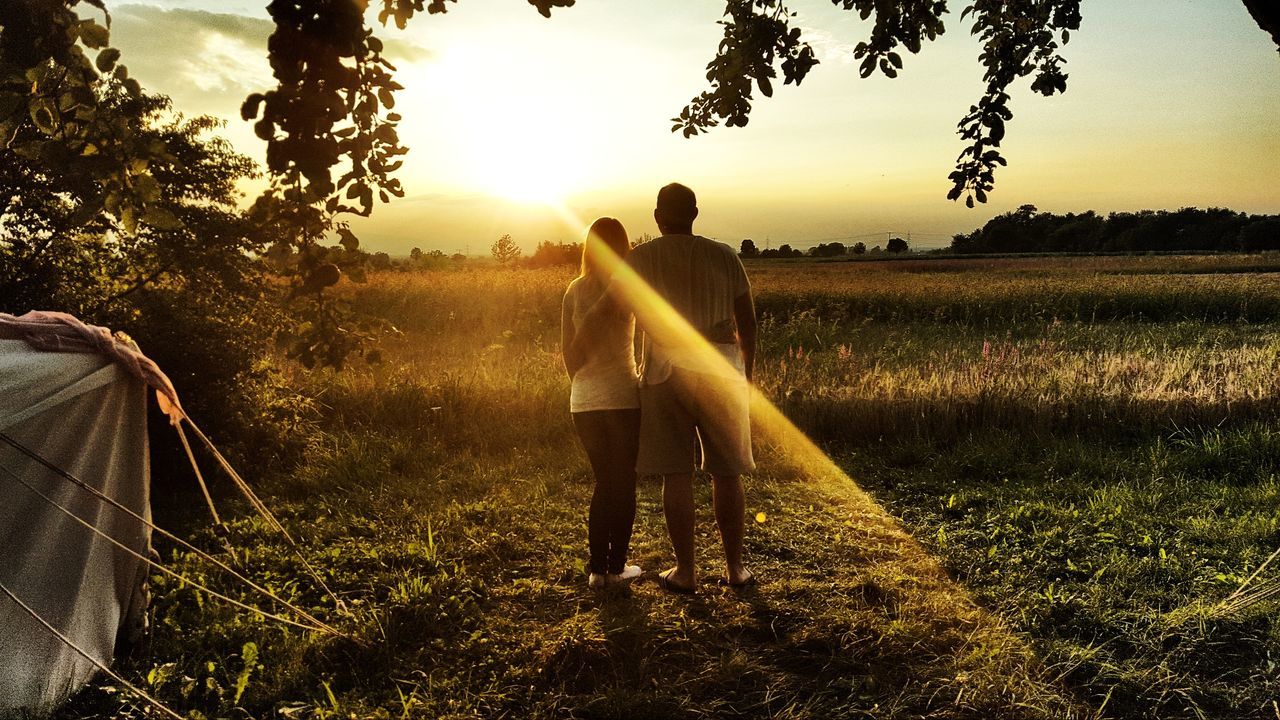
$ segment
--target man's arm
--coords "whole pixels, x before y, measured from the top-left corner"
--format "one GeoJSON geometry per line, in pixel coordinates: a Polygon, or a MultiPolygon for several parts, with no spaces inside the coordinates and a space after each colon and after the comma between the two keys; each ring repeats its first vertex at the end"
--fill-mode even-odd
{"type": "Polygon", "coordinates": [[[743,360],[745,375],[748,382],[752,382],[757,340],[757,319],[751,292],[749,290],[736,298],[734,302],[734,312],[739,344],[743,360]]]}

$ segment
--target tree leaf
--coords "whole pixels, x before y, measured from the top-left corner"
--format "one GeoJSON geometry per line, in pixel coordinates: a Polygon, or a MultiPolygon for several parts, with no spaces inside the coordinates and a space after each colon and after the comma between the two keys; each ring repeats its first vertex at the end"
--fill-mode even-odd
{"type": "Polygon", "coordinates": [[[31,119],[39,130],[46,134],[51,135],[57,131],[57,119],[52,102],[48,98],[40,97],[31,103],[29,111],[31,119]]]}
{"type": "Polygon", "coordinates": [[[79,23],[78,29],[78,33],[81,40],[86,46],[92,49],[99,49],[105,47],[109,44],[109,31],[104,27],[91,20],[84,20],[79,23]]]}
{"type": "Polygon", "coordinates": [[[100,72],[106,73],[112,70],[121,55],[120,49],[108,47],[101,51],[97,56],[95,64],[100,72]]]}
{"type": "Polygon", "coordinates": [[[241,106],[240,112],[242,120],[247,121],[251,120],[257,117],[260,105],[266,100],[265,95],[259,93],[255,93],[248,96],[241,106]]]}
{"type": "Polygon", "coordinates": [[[139,197],[146,203],[152,203],[160,199],[161,193],[160,186],[153,176],[144,173],[133,177],[133,183],[139,197]]]}
{"type": "Polygon", "coordinates": [[[137,218],[135,208],[131,205],[126,205],[121,208],[119,218],[125,231],[130,234],[135,233],[137,228],[137,218]]]}
{"type": "Polygon", "coordinates": [[[175,230],[180,229],[185,226],[180,219],[170,211],[165,208],[157,206],[150,206],[146,210],[142,219],[145,224],[160,230],[175,230]]]}
{"type": "Polygon", "coordinates": [[[338,227],[337,232],[340,237],[339,244],[344,248],[350,251],[356,251],[359,247],[359,241],[357,237],[349,228],[343,227],[338,227]]]}

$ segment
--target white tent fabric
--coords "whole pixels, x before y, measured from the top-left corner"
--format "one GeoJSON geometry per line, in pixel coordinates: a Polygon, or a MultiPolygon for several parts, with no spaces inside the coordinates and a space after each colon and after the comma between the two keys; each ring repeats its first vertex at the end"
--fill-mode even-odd
{"type": "MultiPolygon", "coordinates": [[[[94,658],[109,666],[118,635],[128,619],[141,609],[138,589],[147,572],[146,565],[58,510],[15,479],[15,475],[116,540],[145,556],[149,549],[150,532],[142,523],[100,500],[7,445],[0,442],[0,583],[94,658]]],[[[99,354],[38,351],[19,339],[0,339],[0,431],[142,516],[150,518],[145,384],[109,359],[99,354]]],[[[95,667],[45,629],[6,596],[0,595],[0,716],[19,711],[47,711],[59,704],[94,675],[95,667]]]]}

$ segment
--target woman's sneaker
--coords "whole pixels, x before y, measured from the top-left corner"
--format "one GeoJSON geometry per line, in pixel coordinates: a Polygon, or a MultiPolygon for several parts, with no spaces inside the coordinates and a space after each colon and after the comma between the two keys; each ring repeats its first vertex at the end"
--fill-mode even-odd
{"type": "Polygon", "coordinates": [[[590,589],[603,589],[608,581],[607,577],[614,577],[598,573],[593,572],[589,574],[588,585],[590,589]]]}
{"type": "Polygon", "coordinates": [[[636,565],[626,565],[621,573],[615,574],[610,573],[607,577],[607,582],[611,584],[618,583],[627,583],[641,576],[643,572],[640,566],[636,565]]]}

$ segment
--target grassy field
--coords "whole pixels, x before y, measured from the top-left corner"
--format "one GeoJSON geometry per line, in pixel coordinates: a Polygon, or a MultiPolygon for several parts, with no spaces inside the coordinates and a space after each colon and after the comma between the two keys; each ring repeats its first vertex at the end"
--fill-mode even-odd
{"type": "MultiPolygon", "coordinates": [[[[122,668],[172,707],[210,717],[1277,718],[1280,623],[1265,603],[1220,620],[1201,611],[1232,591],[1280,542],[1280,428],[1274,423],[1280,390],[1280,257],[1240,255],[748,264],[763,318],[758,387],[837,462],[827,468],[778,435],[760,435],[760,471],[748,483],[748,560],[763,582],[743,595],[708,587],[694,600],[667,596],[649,578],[624,591],[594,594],[585,588],[585,509],[591,482],[567,415],[567,382],[558,364],[559,299],[570,270],[471,269],[381,276],[351,291],[355,304],[396,324],[405,334],[388,344],[384,365],[335,375],[295,374],[315,413],[302,466],[287,476],[263,479],[265,495],[349,609],[338,611],[259,521],[242,519],[230,527],[237,563],[345,630],[337,640],[277,627],[158,578],[153,642],[122,668]]],[[[650,572],[670,565],[656,483],[641,486],[635,557],[650,572]]],[[[89,689],[65,712],[69,718],[138,711],[116,693],[89,689]]],[[[715,530],[706,511],[700,515],[701,573],[709,581],[717,574],[715,530]]],[[[173,567],[229,590],[203,561],[165,551],[173,567]]]]}

